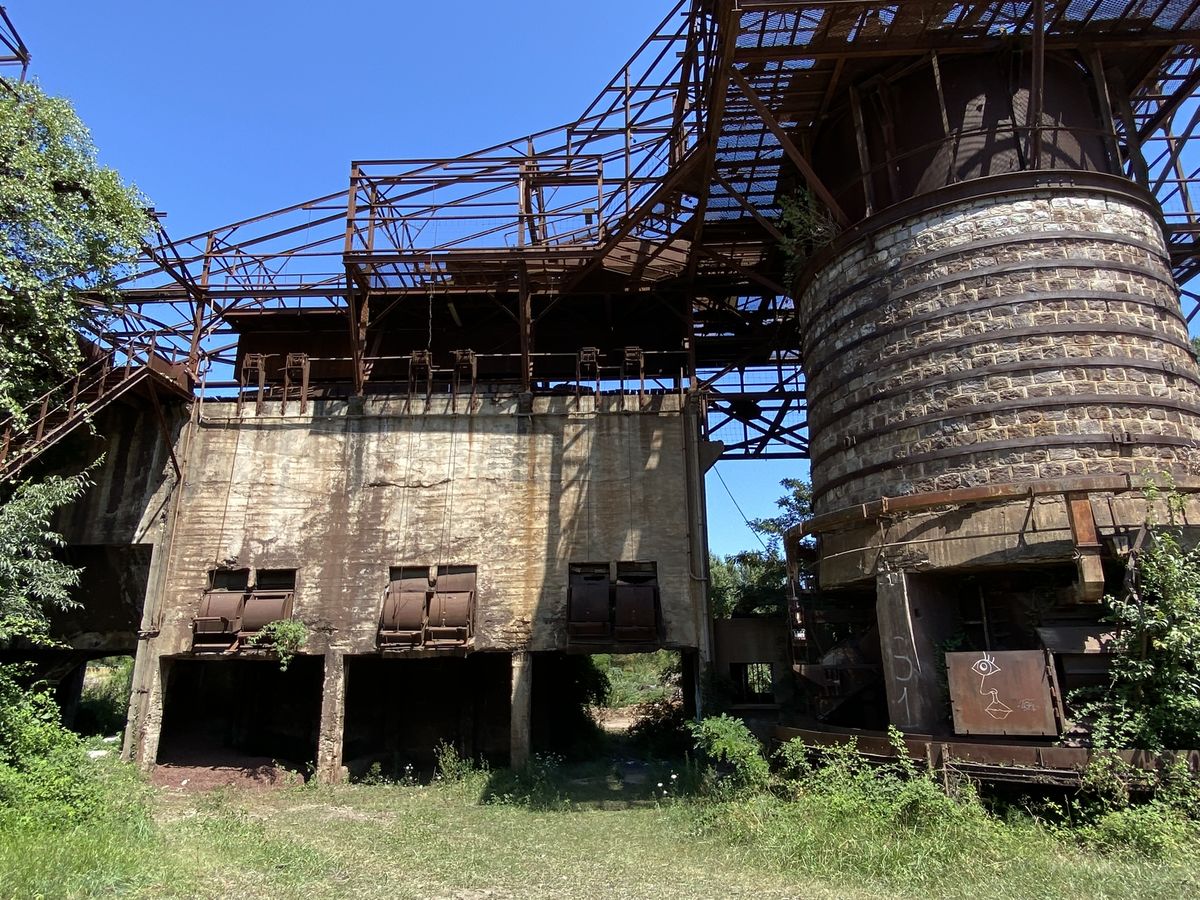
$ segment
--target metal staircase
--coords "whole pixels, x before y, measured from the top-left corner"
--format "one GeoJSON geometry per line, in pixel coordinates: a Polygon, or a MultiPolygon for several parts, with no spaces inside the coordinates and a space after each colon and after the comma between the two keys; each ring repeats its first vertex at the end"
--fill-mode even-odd
{"type": "Polygon", "coordinates": [[[138,392],[158,405],[160,394],[187,400],[193,394],[184,366],[158,354],[155,337],[138,337],[118,346],[105,347],[89,342],[84,346],[87,362],[78,373],[31,402],[19,418],[11,415],[0,418],[0,483],[15,478],[21,471],[80,425],[91,420],[99,410],[121,397],[138,392]]]}

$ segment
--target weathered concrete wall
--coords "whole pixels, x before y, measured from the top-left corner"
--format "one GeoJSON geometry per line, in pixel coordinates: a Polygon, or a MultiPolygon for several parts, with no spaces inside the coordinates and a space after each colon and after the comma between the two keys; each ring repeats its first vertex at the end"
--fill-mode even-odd
{"type": "Polygon", "coordinates": [[[885,496],[1068,476],[1126,474],[1165,469],[1184,475],[1191,444],[1200,438],[1200,375],[1190,349],[1158,222],[1128,195],[1064,186],[961,200],[867,234],[816,275],[799,301],[806,361],[816,510],[823,512],[885,496]]]}
{"type": "Polygon", "coordinates": [[[656,560],[662,593],[665,641],[669,646],[694,647],[703,639],[697,613],[703,605],[702,585],[689,574],[701,571],[702,561],[690,559],[683,414],[677,396],[647,397],[645,412],[590,412],[588,398],[538,398],[531,415],[519,414],[516,401],[480,400],[474,412],[453,414],[446,400],[435,398],[428,410],[407,409],[407,401],[369,398],[358,408],[344,401],[320,401],[309,416],[280,416],[278,404],[269,404],[260,418],[248,408],[240,420],[233,403],[205,403],[189,452],[155,652],[164,656],[191,650],[191,628],[210,569],[227,560],[253,568],[297,568],[295,615],[310,624],[309,652],[373,653],[382,599],[392,565],[468,564],[478,566],[475,648],[544,650],[564,647],[568,564],[582,561],[656,560]]]}
{"type": "Polygon", "coordinates": [[[719,675],[729,677],[731,664],[746,663],[772,663],[773,686],[776,702],[783,704],[791,701],[794,690],[788,620],[783,617],[749,618],[719,619],[714,620],[715,668],[719,675]]]}
{"type": "MultiPolygon", "coordinates": [[[[73,472],[103,455],[103,461],[91,474],[94,484],[80,500],[63,510],[55,523],[69,545],[107,545],[156,544],[162,539],[162,530],[175,481],[168,443],[149,404],[143,402],[138,408],[118,403],[104,409],[97,417],[94,436],[82,427],[46,456],[50,467],[66,472],[73,472]]],[[[167,431],[176,446],[180,441],[187,414],[187,409],[176,406],[164,409],[167,431]]]]}

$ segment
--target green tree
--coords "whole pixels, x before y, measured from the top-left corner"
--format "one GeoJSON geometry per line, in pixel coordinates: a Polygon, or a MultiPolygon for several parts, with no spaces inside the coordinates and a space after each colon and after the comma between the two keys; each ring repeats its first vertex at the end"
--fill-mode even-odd
{"type": "MultiPolygon", "coordinates": [[[[20,418],[21,406],[81,363],[80,328],[100,326],[110,301],[116,296],[115,282],[136,257],[150,225],[144,201],[136,191],[125,186],[114,171],[100,165],[89,134],[67,101],[47,95],[34,85],[22,84],[0,93],[0,416],[7,412],[20,418]]],[[[41,484],[0,485],[0,644],[19,636],[45,637],[47,610],[67,606],[79,573],[54,556],[63,540],[50,528],[54,510],[76,499],[88,486],[87,473],[73,478],[50,478],[41,484]]]]}
{"type": "Polygon", "coordinates": [[[710,594],[713,615],[718,618],[729,618],[735,615],[776,615],[786,611],[786,565],[779,553],[761,551],[746,551],[722,557],[710,556],[710,594]]]}
{"type": "Polygon", "coordinates": [[[86,325],[98,326],[116,293],[115,283],[137,256],[150,223],[143,197],[124,185],[116,172],[100,165],[89,133],[66,100],[49,96],[33,85],[22,84],[0,93],[0,411],[20,416],[22,406],[80,364],[81,356],[78,333],[86,325]]]}
{"type": "MultiPolygon", "coordinates": [[[[22,421],[22,407],[77,367],[83,359],[79,331],[101,329],[121,275],[136,256],[150,224],[143,199],[111,170],[100,166],[88,132],[65,100],[48,96],[33,85],[10,86],[13,90],[0,93],[0,413],[22,421]]],[[[78,739],[60,726],[54,701],[46,688],[30,684],[32,672],[27,666],[0,665],[0,828],[76,822],[107,808],[78,739]]],[[[89,485],[89,470],[73,477],[50,477],[41,482],[0,483],[0,650],[16,643],[50,644],[49,613],[74,606],[72,593],[81,573],[56,556],[64,541],[52,526],[55,511],[78,498],[89,485]]]]}
{"type": "Polygon", "coordinates": [[[37,643],[48,641],[48,613],[54,609],[69,609],[75,605],[70,592],[79,583],[80,571],[57,559],[54,551],[63,545],[63,540],[52,528],[52,519],[56,510],[78,498],[90,484],[87,472],[71,477],[51,477],[40,483],[24,483],[17,486],[10,499],[0,507],[0,649],[20,638],[37,643]]]}
{"type": "Polygon", "coordinates": [[[781,550],[783,538],[787,531],[812,516],[812,493],[811,484],[807,481],[795,478],[783,478],[780,483],[786,493],[775,502],[780,511],[777,516],[750,520],[749,524],[752,530],[766,539],[768,553],[777,553],[781,550]]]}
{"type": "Polygon", "coordinates": [[[811,484],[801,479],[785,478],[780,483],[785,492],[776,502],[780,512],[777,516],[751,520],[748,525],[764,542],[763,550],[748,550],[722,557],[710,556],[710,597],[713,615],[719,618],[726,618],[736,615],[777,615],[787,612],[787,570],[783,547],[783,539],[788,530],[812,515],[811,484]]]}

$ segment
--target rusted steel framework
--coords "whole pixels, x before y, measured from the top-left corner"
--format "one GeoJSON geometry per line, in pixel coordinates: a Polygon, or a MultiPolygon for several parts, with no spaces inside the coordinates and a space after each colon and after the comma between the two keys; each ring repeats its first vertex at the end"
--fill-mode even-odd
{"type": "MultiPolygon", "coordinates": [[[[1068,66],[1085,72],[1093,92],[1091,124],[1082,128],[1105,144],[1104,171],[1123,174],[1159,198],[1177,278],[1183,285],[1198,272],[1197,125],[1200,121],[1200,0],[1094,0],[964,3],[782,2],[775,0],[681,0],[580,116],[565,125],[453,159],[359,161],[352,164],[346,189],[177,241],[161,232],[125,285],[125,301],[108,327],[120,338],[151,333],[185,359],[193,376],[233,387],[238,335],[268,314],[292,316],[296,327],[326,329],[335,318],[344,349],[312,369],[358,393],[385,389],[419,372],[451,376],[450,353],[469,349],[479,381],[530,391],[620,381],[636,356],[638,376],[661,388],[692,390],[707,403],[711,437],[725,442],[727,457],[803,456],[807,450],[803,368],[790,288],[808,256],[858,221],[913,196],[896,174],[948,146],[956,154],[980,138],[980,127],[946,111],[944,74],[963,60],[1003,58],[1028,100],[988,135],[1011,143],[1019,170],[1034,174],[1062,168],[1057,143],[1064,128],[1045,107],[1046,66],[1068,66]],[[896,144],[889,85],[909,76],[925,78],[942,126],[919,146],[896,144]],[[838,120],[857,125],[859,159],[842,182],[818,175],[821,137],[838,120]],[[803,234],[789,223],[788,208],[803,210],[803,234]]],[[[916,193],[945,188],[958,177],[952,164],[938,183],[923,181],[916,193]]],[[[1188,318],[1200,310],[1200,295],[1184,289],[1188,318]]]]}
{"type": "Polygon", "coordinates": [[[4,7],[0,5],[0,82],[12,76],[12,70],[17,68],[17,80],[23,82],[26,77],[31,57],[28,49],[13,24],[4,7]]]}

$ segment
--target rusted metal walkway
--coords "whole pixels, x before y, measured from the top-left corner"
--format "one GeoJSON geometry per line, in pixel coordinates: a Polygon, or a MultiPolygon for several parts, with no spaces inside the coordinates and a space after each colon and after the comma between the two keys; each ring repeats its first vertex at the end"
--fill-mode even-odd
{"type": "Polygon", "coordinates": [[[159,354],[154,336],[136,339],[115,347],[104,348],[88,342],[85,346],[87,362],[73,377],[54,387],[30,403],[19,417],[10,415],[0,420],[0,481],[11,480],[36,459],[80,426],[91,421],[100,410],[116,400],[136,392],[148,398],[161,417],[160,394],[190,400],[192,390],[183,366],[159,354]]]}

